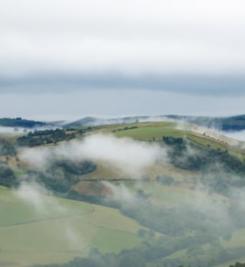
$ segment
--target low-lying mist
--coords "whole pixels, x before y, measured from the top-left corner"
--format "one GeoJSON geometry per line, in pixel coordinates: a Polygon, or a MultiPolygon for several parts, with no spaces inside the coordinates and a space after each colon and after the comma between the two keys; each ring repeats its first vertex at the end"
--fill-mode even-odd
{"type": "MultiPolygon", "coordinates": [[[[43,223],[51,221],[57,221],[57,226],[52,230],[53,238],[57,238],[58,235],[61,243],[67,244],[67,248],[70,249],[82,250],[84,246],[83,239],[83,233],[79,232],[69,219],[73,216],[79,216],[79,214],[76,210],[72,210],[66,205],[50,191],[42,185],[33,181],[29,182],[23,182],[16,188],[11,191],[18,200],[23,212],[24,210],[28,210],[28,213],[31,218],[23,223],[29,223],[33,222],[39,223],[43,223]]],[[[40,229],[44,229],[44,234],[51,232],[47,228],[45,232],[45,227],[49,227],[44,224],[40,229]]],[[[47,236],[48,239],[52,238],[52,236],[47,236]]]]}
{"type": "MultiPolygon", "coordinates": [[[[94,183],[102,185],[105,194],[84,199],[90,202],[118,209],[124,215],[134,220],[143,228],[138,231],[139,238],[143,241],[141,245],[133,250],[127,250],[119,254],[118,258],[113,254],[102,255],[100,251],[95,255],[90,255],[84,260],[77,260],[79,266],[113,267],[122,266],[134,267],[139,266],[166,266],[176,267],[181,265],[207,267],[212,261],[214,266],[228,260],[232,260],[243,255],[243,247],[236,245],[230,249],[234,235],[238,235],[239,231],[245,228],[245,186],[243,180],[242,172],[236,173],[237,166],[243,170],[236,160],[227,168],[226,163],[233,157],[226,152],[209,148],[205,152],[193,145],[187,140],[168,138],[157,143],[138,141],[128,138],[118,138],[109,134],[95,134],[86,136],[80,140],[64,142],[53,146],[38,147],[19,150],[20,160],[25,162],[30,169],[47,172],[55,161],[70,161],[79,164],[84,161],[102,164],[121,173],[126,177],[137,179],[115,180],[106,179],[90,181],[90,184],[94,183]],[[161,174],[156,166],[167,166],[171,165],[171,170],[168,177],[165,173],[161,174]],[[139,260],[121,265],[124,260],[131,259],[131,252],[139,260]],[[168,257],[176,252],[185,250],[185,256],[168,257]],[[146,173],[151,169],[153,179],[148,178],[146,173]],[[174,143],[172,147],[167,145],[174,143]]],[[[21,200],[31,204],[36,213],[50,213],[57,212],[61,215],[70,212],[54,200],[52,193],[36,182],[24,182],[16,190],[16,194],[21,200]]],[[[79,240],[83,237],[83,233],[78,232],[69,224],[64,231],[68,242],[78,247],[83,245],[79,240]]],[[[83,176],[81,175],[72,186],[73,191],[77,182],[83,187],[83,176]]],[[[86,190],[81,190],[78,200],[84,200],[83,195],[86,190]]],[[[76,260],[63,266],[73,266],[76,260]]],[[[91,186],[97,192],[98,186],[91,186]]]]}
{"type": "Polygon", "coordinates": [[[51,192],[49,191],[43,186],[35,182],[31,181],[32,182],[24,182],[20,184],[18,188],[14,191],[16,195],[20,200],[21,201],[28,205],[30,205],[33,207],[33,211],[39,214],[47,215],[50,214],[50,215],[54,212],[62,214],[65,214],[65,208],[59,203],[56,200],[51,192]]]}
{"type": "Polygon", "coordinates": [[[166,159],[166,152],[163,148],[156,144],[151,144],[144,142],[137,141],[127,138],[118,138],[112,135],[99,134],[96,134],[85,137],[82,141],[73,141],[67,142],[51,147],[31,148],[23,149],[20,153],[20,159],[37,168],[44,168],[52,162],[56,160],[64,160],[79,161],[86,160],[100,162],[112,168],[114,168],[126,175],[137,178],[144,175],[144,170],[160,160],[166,159]]]}

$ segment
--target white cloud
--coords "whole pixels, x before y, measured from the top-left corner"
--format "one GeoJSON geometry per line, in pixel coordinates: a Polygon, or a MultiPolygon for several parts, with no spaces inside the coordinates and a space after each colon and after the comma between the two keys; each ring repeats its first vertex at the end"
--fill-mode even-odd
{"type": "Polygon", "coordinates": [[[163,160],[166,158],[165,151],[156,144],[150,144],[143,142],[136,141],[126,138],[119,138],[109,135],[95,134],[87,137],[81,141],[73,141],[61,144],[55,147],[30,148],[22,150],[20,153],[20,158],[35,167],[39,168],[43,168],[55,159],[66,159],[74,161],[89,160],[106,164],[124,174],[135,178],[140,177],[144,174],[145,169],[151,166],[159,160],[163,160]]]}
{"type": "Polygon", "coordinates": [[[243,26],[245,22],[243,11],[245,7],[244,1],[240,0],[231,1],[227,0],[206,1],[196,0],[140,0],[102,0],[81,0],[51,0],[36,1],[26,0],[10,0],[0,2],[0,69],[2,75],[25,75],[37,72],[55,72],[59,71],[72,72],[99,72],[114,70],[134,74],[145,72],[152,72],[156,73],[179,71],[185,72],[242,71],[245,62],[243,26]]]}
{"type": "MultiPolygon", "coordinates": [[[[47,220],[51,218],[61,219],[65,219],[70,218],[71,214],[71,210],[60,201],[49,191],[38,183],[32,182],[24,182],[17,188],[13,192],[18,199],[25,205],[30,207],[34,214],[38,216],[37,218],[42,218],[47,220]]],[[[65,242],[67,242],[71,249],[85,247],[82,239],[82,233],[76,229],[75,225],[73,225],[72,221],[66,220],[62,220],[62,223],[53,231],[58,235],[64,237],[65,242]]]]}

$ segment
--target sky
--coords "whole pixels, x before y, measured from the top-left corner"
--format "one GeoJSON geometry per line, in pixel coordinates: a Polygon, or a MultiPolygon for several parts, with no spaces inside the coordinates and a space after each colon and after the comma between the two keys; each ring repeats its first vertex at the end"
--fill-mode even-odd
{"type": "Polygon", "coordinates": [[[245,37],[244,33],[245,21],[244,11],[245,3],[241,0],[131,0],[0,0],[0,117],[12,117],[19,116],[49,120],[78,118],[89,115],[102,116],[181,114],[224,116],[245,113],[245,37]]]}

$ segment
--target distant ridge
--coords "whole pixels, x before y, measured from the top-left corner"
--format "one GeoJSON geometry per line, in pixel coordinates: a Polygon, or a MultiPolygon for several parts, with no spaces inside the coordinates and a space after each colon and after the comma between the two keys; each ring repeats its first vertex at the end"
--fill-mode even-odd
{"type": "Polygon", "coordinates": [[[195,116],[187,116],[171,115],[166,116],[171,119],[180,120],[189,122],[202,126],[210,128],[212,128],[225,131],[240,131],[245,130],[245,115],[241,115],[225,117],[215,117],[195,116]]]}
{"type": "Polygon", "coordinates": [[[15,117],[17,118],[0,118],[0,126],[4,127],[19,128],[24,128],[29,129],[40,128],[53,127],[62,128],[65,122],[63,121],[46,122],[44,121],[30,120],[19,117],[15,117]]]}
{"type": "Polygon", "coordinates": [[[46,125],[46,123],[45,122],[32,120],[23,119],[20,117],[16,117],[18,118],[0,118],[0,126],[9,127],[14,127],[29,128],[42,127],[46,125]]]}
{"type": "Polygon", "coordinates": [[[156,121],[172,120],[192,123],[201,126],[215,129],[225,131],[240,131],[245,130],[245,115],[241,115],[225,117],[217,117],[199,116],[177,115],[172,114],[170,115],[148,116],[147,115],[137,116],[129,116],[114,118],[98,118],[90,116],[85,117],[81,119],[71,122],[67,123],[64,121],[59,121],[49,122],[32,120],[24,119],[20,117],[14,118],[0,118],[0,126],[5,127],[11,127],[32,129],[37,128],[44,128],[48,127],[53,128],[75,128],[95,126],[115,124],[127,124],[141,122],[152,122],[156,121]]]}
{"type": "Polygon", "coordinates": [[[157,116],[134,116],[130,117],[130,116],[118,118],[113,118],[105,119],[107,118],[86,117],[64,125],[67,127],[75,127],[73,128],[81,127],[96,126],[110,124],[124,124],[140,122],[155,121],[172,120],[189,122],[201,126],[226,131],[238,131],[245,130],[245,115],[241,115],[226,117],[219,117],[197,116],[193,116],[171,115],[161,115],[157,116]]]}

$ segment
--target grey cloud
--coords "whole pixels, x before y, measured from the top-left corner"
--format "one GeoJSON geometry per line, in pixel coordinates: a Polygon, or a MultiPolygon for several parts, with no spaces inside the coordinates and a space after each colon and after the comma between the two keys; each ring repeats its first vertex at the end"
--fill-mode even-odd
{"type": "Polygon", "coordinates": [[[33,119],[46,120],[75,120],[85,116],[106,117],[110,117],[144,115],[160,115],[169,114],[217,116],[226,116],[240,114],[245,112],[244,108],[245,96],[240,94],[229,95],[221,97],[219,94],[213,95],[194,95],[181,93],[167,92],[159,90],[139,90],[127,89],[117,90],[113,89],[79,90],[72,92],[69,87],[66,91],[52,92],[45,92],[45,88],[40,87],[38,93],[22,91],[12,92],[6,92],[1,94],[0,103],[0,110],[1,116],[19,117],[20,116],[33,119]]]}
{"type": "Polygon", "coordinates": [[[32,75],[28,77],[10,78],[0,76],[0,93],[21,93],[25,92],[40,93],[48,92],[52,91],[54,93],[62,93],[70,91],[80,91],[97,89],[102,90],[109,89],[122,90],[130,88],[136,89],[157,90],[172,92],[202,95],[217,95],[221,96],[230,95],[245,95],[245,79],[243,75],[229,75],[225,74],[219,75],[215,74],[211,75],[206,74],[200,75],[183,74],[155,75],[145,73],[144,75],[129,75],[110,73],[91,73],[83,74],[55,73],[53,74],[44,74],[32,75]]]}
{"type": "Polygon", "coordinates": [[[207,1],[183,0],[130,0],[89,0],[56,0],[50,1],[10,0],[0,2],[0,86],[1,102],[0,113],[4,116],[48,117],[57,118],[66,117],[78,117],[86,115],[117,115],[182,113],[191,114],[232,114],[244,112],[244,107],[241,103],[245,95],[245,83],[244,72],[245,68],[244,7],[244,1],[238,0],[232,2],[228,0],[207,1]],[[215,95],[216,99],[207,107],[210,102],[206,97],[215,95]],[[220,96],[224,96],[222,100],[216,101],[220,96]],[[200,95],[200,99],[195,98],[200,95]],[[121,96],[122,100],[116,94],[121,96]]]}
{"type": "MultiPolygon", "coordinates": [[[[17,77],[16,81],[29,84],[53,85],[52,79],[60,80],[57,87],[65,80],[75,84],[80,82],[80,86],[96,86],[98,82],[102,86],[116,86],[121,82],[123,86],[127,85],[160,88],[165,86],[178,87],[183,91],[187,87],[199,87],[210,86],[211,82],[217,90],[231,90],[226,88],[231,84],[227,80],[205,77],[207,81],[187,83],[188,77],[180,79],[184,86],[162,81],[160,76],[173,73],[219,74],[232,74],[229,79],[234,80],[231,76],[235,73],[244,73],[245,59],[244,48],[245,40],[243,32],[244,17],[242,11],[244,7],[244,2],[239,0],[235,2],[225,1],[200,1],[188,0],[184,2],[177,0],[172,1],[148,0],[138,1],[106,0],[102,1],[94,0],[90,1],[64,0],[51,2],[46,0],[37,2],[27,0],[21,1],[12,0],[1,3],[0,16],[0,71],[2,78],[2,87],[17,77]],[[110,74],[114,71],[121,73],[127,77],[115,77],[110,74]],[[153,73],[153,78],[147,79],[141,78],[153,73]],[[73,77],[74,73],[82,73],[81,77],[73,77]],[[35,80],[32,74],[41,73],[35,80]],[[107,75],[97,75],[97,73],[107,73],[107,75]],[[46,73],[54,77],[50,79],[46,73]],[[62,79],[63,72],[66,78],[62,79]]],[[[238,79],[234,87],[240,86],[242,80],[238,79]]]]}

